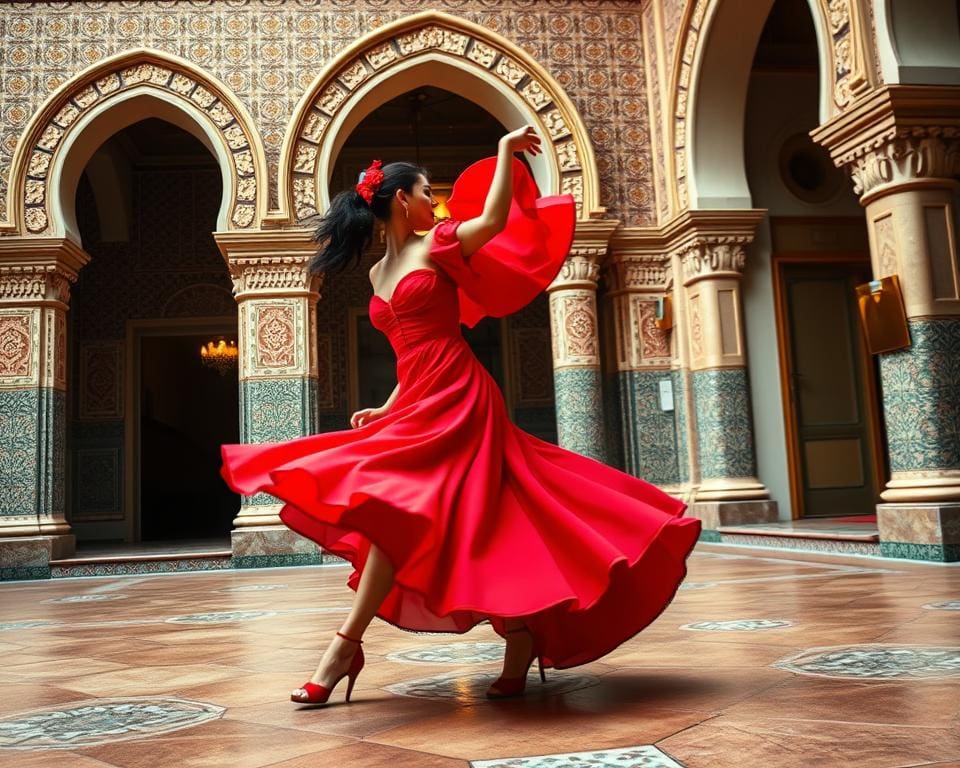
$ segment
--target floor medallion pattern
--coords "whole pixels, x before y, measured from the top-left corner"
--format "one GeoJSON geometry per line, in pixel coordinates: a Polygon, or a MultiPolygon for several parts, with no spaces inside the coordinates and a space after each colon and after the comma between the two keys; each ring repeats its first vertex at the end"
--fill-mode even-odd
{"type": "Polygon", "coordinates": [[[192,614],[173,617],[166,619],[166,623],[191,624],[225,623],[243,621],[276,616],[278,612],[272,611],[230,611],[226,612],[216,612],[192,614]]]}
{"type": "Polygon", "coordinates": [[[387,654],[387,660],[402,663],[457,664],[473,664],[495,662],[499,662],[503,659],[504,649],[503,643],[463,642],[458,642],[449,644],[420,647],[408,649],[387,654]]]}
{"type": "Polygon", "coordinates": [[[42,601],[46,603],[63,604],[112,601],[126,599],[127,595],[117,594],[104,594],[90,594],[76,595],[60,598],[51,599],[42,601]]]}
{"type": "Polygon", "coordinates": [[[476,761],[470,763],[471,768],[582,768],[639,768],[683,768],[682,764],[677,762],[653,745],[640,746],[598,751],[476,761]]]}
{"type": "Polygon", "coordinates": [[[221,592],[246,592],[269,591],[280,589],[285,589],[289,586],[285,584],[252,584],[250,585],[246,585],[230,587],[218,591],[221,592]]]}
{"type": "Polygon", "coordinates": [[[926,609],[937,610],[960,611],[960,600],[950,600],[948,601],[929,603],[922,606],[926,609]]]}
{"type": "MultiPolygon", "coordinates": [[[[395,695],[432,699],[454,699],[464,701],[481,700],[486,701],[485,691],[496,678],[497,672],[480,672],[469,674],[456,672],[407,681],[388,686],[384,689],[395,695]]],[[[598,679],[592,675],[582,674],[557,673],[551,670],[547,670],[547,682],[541,685],[535,665],[528,676],[528,696],[557,695],[595,685],[598,679]]]]}
{"type": "Polygon", "coordinates": [[[685,582],[680,585],[679,590],[683,591],[707,589],[716,586],[716,583],[708,582],[685,582]]]}
{"type": "Polygon", "coordinates": [[[705,621],[682,625],[681,629],[697,631],[717,631],[746,632],[776,629],[793,626],[793,623],[787,620],[777,620],[762,619],[756,620],[705,621]]]}
{"type": "Polygon", "coordinates": [[[860,645],[809,649],[799,654],[776,661],[774,666],[794,673],[837,678],[852,678],[878,680],[903,680],[960,677],[960,647],[876,645],[860,645]]]}
{"type": "Polygon", "coordinates": [[[62,622],[49,621],[43,620],[22,620],[24,621],[4,622],[0,623],[0,632],[7,631],[12,631],[37,628],[38,627],[56,626],[62,624],[62,622]]]}
{"type": "Polygon", "coordinates": [[[165,697],[152,698],[125,698],[88,700],[17,714],[0,719],[0,750],[72,749],[143,738],[189,728],[221,717],[226,709],[212,704],[165,697]]]}

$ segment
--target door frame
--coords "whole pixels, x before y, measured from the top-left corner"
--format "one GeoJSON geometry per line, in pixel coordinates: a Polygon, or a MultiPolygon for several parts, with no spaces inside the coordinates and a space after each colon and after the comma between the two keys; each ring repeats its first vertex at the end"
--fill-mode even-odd
{"type": "MultiPolygon", "coordinates": [[[[146,337],[156,337],[202,335],[239,335],[239,319],[237,315],[227,316],[192,318],[169,318],[128,320],[126,324],[125,387],[125,402],[130,405],[124,411],[124,494],[127,542],[139,542],[141,534],[140,448],[141,384],[142,339],[146,337]]],[[[240,412],[236,415],[239,422],[240,412]]]]}
{"type": "MultiPolygon", "coordinates": [[[[793,519],[804,517],[803,468],[795,406],[792,395],[792,383],[794,368],[789,331],[784,266],[789,265],[854,265],[871,267],[870,254],[854,251],[771,251],[771,262],[781,395],[783,411],[790,492],[793,519]]],[[[861,331],[860,359],[856,361],[864,384],[866,418],[873,471],[872,481],[876,490],[878,500],[883,480],[886,476],[885,455],[877,378],[876,363],[867,350],[861,331]]]]}

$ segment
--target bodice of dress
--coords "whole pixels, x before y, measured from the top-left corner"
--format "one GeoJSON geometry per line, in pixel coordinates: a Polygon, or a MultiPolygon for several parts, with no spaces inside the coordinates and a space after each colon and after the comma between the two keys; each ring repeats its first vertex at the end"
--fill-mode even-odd
{"type": "Polygon", "coordinates": [[[374,295],[370,300],[369,313],[371,324],[386,335],[399,358],[426,341],[461,337],[457,291],[455,284],[444,274],[437,270],[425,268],[413,270],[402,277],[388,301],[374,295]]]}

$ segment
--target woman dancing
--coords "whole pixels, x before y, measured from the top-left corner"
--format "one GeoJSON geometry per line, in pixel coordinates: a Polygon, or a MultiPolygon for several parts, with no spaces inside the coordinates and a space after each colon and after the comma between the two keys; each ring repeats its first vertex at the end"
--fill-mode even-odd
{"type": "Polygon", "coordinates": [[[492,699],[522,694],[530,666],[566,668],[598,659],[640,631],[664,610],[686,573],[685,560],[699,536],[699,520],[682,517],[685,505],[642,480],[528,435],[510,422],[500,390],[466,344],[459,326],[518,310],[543,290],[558,273],[572,241],[576,208],[570,196],[542,197],[515,152],[540,153],[540,138],[529,126],[503,136],[497,156],[473,165],[458,179],[448,205],[455,218],[435,225],[428,172],[410,163],[371,164],[355,188],[336,195],[316,231],[321,247],[310,268],[332,273],[359,261],[379,220],[385,228],[386,254],[369,272],[374,293],[369,306],[370,321],[387,336],[397,356],[397,387],[382,406],[360,410],[351,417],[351,430],[309,436],[282,443],[223,446],[224,478],[238,494],[270,493],[283,501],[283,523],[354,565],[348,583],[357,593],[349,615],[328,646],[313,677],[290,696],[296,703],[325,703],[338,682],[347,677],[346,701],[363,666],[362,638],[374,615],[408,630],[461,633],[486,620],[506,641],[502,673],[486,693],[492,699]]]}

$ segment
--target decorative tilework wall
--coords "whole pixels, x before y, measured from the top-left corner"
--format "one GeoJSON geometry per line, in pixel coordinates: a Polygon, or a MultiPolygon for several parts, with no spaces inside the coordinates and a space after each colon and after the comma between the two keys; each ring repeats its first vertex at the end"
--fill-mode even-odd
{"type": "Polygon", "coordinates": [[[620,374],[620,387],[622,408],[624,416],[624,433],[625,467],[628,472],[658,485],[676,484],[680,482],[680,473],[678,464],[677,433],[674,412],[660,410],[659,387],[662,380],[671,380],[670,371],[651,371],[625,371],[620,374]]]}
{"type": "Polygon", "coordinates": [[[879,356],[885,421],[891,472],[960,469],[960,317],[908,321],[913,346],[903,350],[879,356]]]}
{"type": "Polygon", "coordinates": [[[304,378],[289,378],[285,379],[257,379],[240,382],[241,441],[253,443],[277,442],[310,434],[316,421],[316,380],[304,378]]]}
{"type": "Polygon", "coordinates": [[[695,371],[691,374],[696,418],[696,429],[701,475],[702,479],[752,477],[756,475],[753,433],[751,420],[747,374],[743,367],[695,371]]]}
{"type": "Polygon", "coordinates": [[[38,473],[38,511],[43,515],[63,515],[65,510],[65,497],[66,423],[66,396],[64,392],[50,388],[41,388],[39,394],[38,433],[39,442],[37,459],[35,468],[38,473]]]}
{"type": "Polygon", "coordinates": [[[554,371],[554,377],[558,418],[557,429],[560,444],[569,449],[601,461],[606,461],[605,448],[604,426],[595,416],[603,413],[601,379],[600,370],[592,369],[563,368],[554,371]]]}
{"type": "Polygon", "coordinates": [[[689,462],[689,448],[688,437],[689,431],[686,392],[687,383],[686,373],[681,370],[673,370],[671,376],[673,384],[674,408],[674,414],[677,444],[677,460],[678,478],[681,483],[687,483],[691,481],[691,474],[689,462]]]}
{"type": "Polygon", "coordinates": [[[37,389],[25,390],[0,390],[0,433],[6,441],[0,453],[0,517],[22,517],[26,521],[36,522],[37,496],[38,491],[36,469],[38,458],[40,393],[37,389]]]}
{"type": "Polygon", "coordinates": [[[612,214],[629,224],[645,225],[654,223],[646,103],[640,37],[639,3],[634,0],[557,0],[545,5],[523,0],[353,0],[278,2],[271,0],[234,0],[229,3],[165,2],[129,0],[123,3],[24,3],[6,7],[0,30],[0,48],[3,52],[2,87],[0,91],[0,215],[5,215],[7,174],[18,137],[45,98],[74,74],[109,55],[140,47],[150,47],[185,58],[225,82],[250,111],[258,127],[268,154],[271,205],[276,203],[276,173],[281,143],[296,102],[327,62],[368,31],[405,16],[431,8],[450,12],[507,37],[537,59],[563,87],[582,115],[594,143],[601,180],[601,201],[612,214]]]}
{"type": "Polygon", "coordinates": [[[606,441],[605,450],[608,463],[622,470],[627,470],[626,465],[624,444],[630,427],[623,419],[623,413],[621,400],[623,395],[619,374],[609,373],[603,376],[603,394],[605,435],[606,441]]]}

